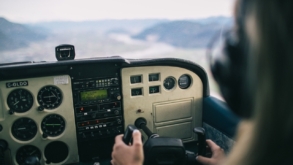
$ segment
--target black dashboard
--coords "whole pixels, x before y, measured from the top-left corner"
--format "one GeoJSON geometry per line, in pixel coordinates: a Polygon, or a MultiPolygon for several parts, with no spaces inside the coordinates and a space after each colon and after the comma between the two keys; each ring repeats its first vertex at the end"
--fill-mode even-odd
{"type": "MultiPolygon", "coordinates": [[[[28,62],[5,64],[0,65],[0,140],[5,140],[8,144],[8,148],[5,152],[5,159],[8,164],[22,164],[27,157],[32,155],[37,156],[42,164],[74,164],[80,162],[88,162],[110,158],[115,135],[124,133],[125,127],[129,124],[133,124],[137,118],[144,118],[150,130],[162,136],[181,138],[184,143],[189,143],[198,139],[192,132],[193,127],[202,126],[202,104],[203,98],[209,96],[208,80],[205,71],[198,65],[192,62],[174,58],[156,59],[125,59],[118,56],[113,57],[73,60],[53,62],[28,62]]],[[[143,133],[143,141],[147,141],[147,136],[143,133]]]]}

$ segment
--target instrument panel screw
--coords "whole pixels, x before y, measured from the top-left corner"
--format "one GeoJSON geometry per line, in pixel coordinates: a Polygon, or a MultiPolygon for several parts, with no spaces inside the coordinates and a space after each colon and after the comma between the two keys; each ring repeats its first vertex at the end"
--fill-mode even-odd
{"type": "Polygon", "coordinates": [[[43,133],[42,137],[45,138],[47,138],[49,136],[45,133],[43,133]]]}
{"type": "Polygon", "coordinates": [[[14,113],[14,111],[12,110],[10,110],[8,111],[10,115],[13,115],[14,113]]]}
{"type": "Polygon", "coordinates": [[[43,111],[44,109],[44,107],[43,106],[39,106],[37,110],[39,111],[43,111]]]}

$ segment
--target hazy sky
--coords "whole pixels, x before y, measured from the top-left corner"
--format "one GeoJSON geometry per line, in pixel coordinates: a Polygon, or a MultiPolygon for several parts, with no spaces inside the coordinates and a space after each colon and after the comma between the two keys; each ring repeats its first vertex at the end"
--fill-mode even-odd
{"type": "Polygon", "coordinates": [[[21,22],[30,22],[47,21],[58,20],[81,21],[88,20],[111,19],[134,19],[155,18],[178,19],[203,18],[213,16],[232,16],[233,0],[0,0],[0,16],[12,21],[21,22]]]}

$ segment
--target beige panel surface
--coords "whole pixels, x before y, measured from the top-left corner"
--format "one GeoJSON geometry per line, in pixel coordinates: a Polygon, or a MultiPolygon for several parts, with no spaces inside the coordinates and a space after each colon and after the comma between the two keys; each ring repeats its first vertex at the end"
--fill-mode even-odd
{"type": "Polygon", "coordinates": [[[193,99],[189,99],[191,100],[182,100],[174,102],[169,102],[155,103],[154,106],[154,121],[155,123],[164,122],[175,120],[177,120],[189,118],[191,119],[192,117],[192,103],[193,99]]]}
{"type": "MultiPolygon", "coordinates": [[[[129,124],[133,124],[137,118],[142,117],[146,119],[148,128],[156,134],[157,127],[167,126],[187,122],[191,122],[191,127],[185,128],[183,130],[191,133],[193,137],[187,140],[183,139],[184,142],[192,141],[196,139],[195,135],[191,132],[193,127],[197,127],[202,125],[202,104],[203,86],[202,82],[198,76],[194,73],[186,69],[177,67],[165,66],[148,66],[144,67],[137,67],[125,68],[121,70],[124,112],[125,126],[129,124]],[[178,112],[175,112],[180,116],[176,119],[164,122],[155,122],[156,118],[154,111],[154,107],[166,103],[178,107],[178,112]],[[178,78],[184,74],[187,74],[192,78],[190,88],[184,89],[179,88],[178,83],[178,78]],[[166,77],[173,76],[176,80],[175,88],[171,90],[166,90],[163,86],[163,82],[166,77]],[[130,77],[136,75],[142,75],[142,83],[130,84],[130,77]],[[131,96],[131,89],[135,88],[142,88],[143,96],[131,96]],[[149,82],[148,75],[154,73],[159,73],[160,77],[159,81],[155,81],[149,82]],[[149,94],[149,86],[160,86],[160,92],[156,94],[149,94]],[[183,104],[187,109],[181,109],[182,102],[191,102],[191,105],[183,104]],[[190,108],[191,106],[191,118],[184,118],[187,114],[190,108]],[[183,111],[185,114],[180,114],[179,111],[183,111]],[[141,109],[141,112],[137,111],[141,109]]],[[[175,131],[176,137],[180,137],[179,133],[175,131]]],[[[147,139],[146,135],[144,135],[144,139],[147,139]]],[[[160,113],[159,116],[163,116],[160,113]]],[[[171,128],[170,131],[174,131],[171,128]]],[[[174,109],[171,111],[175,111],[174,109]]]]}
{"type": "Polygon", "coordinates": [[[184,140],[189,140],[193,138],[193,133],[190,131],[189,130],[193,128],[191,122],[186,122],[188,123],[183,123],[171,125],[169,125],[161,127],[157,127],[156,130],[159,135],[163,137],[175,137],[180,138],[184,140]]]}
{"type": "MultiPolygon", "coordinates": [[[[3,127],[3,131],[0,132],[1,139],[5,139],[9,144],[9,146],[12,155],[15,156],[18,149],[25,145],[31,145],[35,146],[40,149],[41,153],[42,153],[41,164],[45,164],[44,160],[46,160],[44,154],[44,150],[47,144],[54,141],[62,141],[68,146],[69,150],[69,156],[62,162],[57,164],[65,164],[74,163],[79,161],[77,145],[76,132],[73,103],[72,98],[72,94],[70,77],[66,76],[68,80],[68,84],[54,84],[54,79],[55,75],[50,77],[30,78],[26,79],[12,80],[4,81],[0,82],[0,86],[1,92],[0,96],[2,96],[0,100],[1,106],[0,113],[3,113],[3,117],[0,116],[0,123],[3,127]],[[13,115],[9,115],[8,112],[9,108],[7,104],[6,99],[9,93],[13,90],[19,88],[26,89],[32,93],[34,101],[32,108],[28,111],[24,113],[14,113],[13,115]],[[51,110],[45,110],[41,112],[37,111],[37,109],[39,106],[38,101],[36,100],[39,90],[46,85],[52,85],[57,87],[62,91],[63,99],[61,105],[55,109],[51,110]],[[10,130],[12,126],[13,122],[22,117],[27,117],[32,119],[36,122],[38,129],[37,135],[32,139],[28,141],[21,141],[14,138],[10,130]],[[57,114],[61,116],[65,119],[66,128],[62,134],[56,137],[49,137],[46,139],[42,138],[42,131],[40,127],[42,119],[50,114],[57,114]],[[18,81],[28,81],[29,85],[24,87],[6,88],[6,82],[15,82],[18,81]]],[[[13,157],[14,164],[17,164],[15,157],[13,157]]],[[[53,165],[55,163],[50,163],[53,165]]]]}

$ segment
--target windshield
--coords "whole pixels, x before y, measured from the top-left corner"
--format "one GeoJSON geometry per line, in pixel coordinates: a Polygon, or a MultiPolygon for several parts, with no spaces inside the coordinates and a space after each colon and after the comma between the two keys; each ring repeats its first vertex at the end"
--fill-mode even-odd
{"type": "MultiPolygon", "coordinates": [[[[172,57],[190,60],[206,68],[207,64],[205,56],[206,52],[206,46],[214,35],[221,32],[223,28],[232,24],[232,8],[234,0],[165,0],[149,0],[145,1],[133,0],[114,1],[88,0],[83,1],[77,0],[52,0],[48,1],[28,0],[0,0],[0,49],[1,63],[11,62],[32,61],[56,61],[54,48],[62,44],[70,44],[75,46],[76,55],[76,59],[96,57],[113,56],[121,56],[125,58],[157,58],[172,57]]],[[[210,85],[213,91],[214,85],[210,85]]]]}

